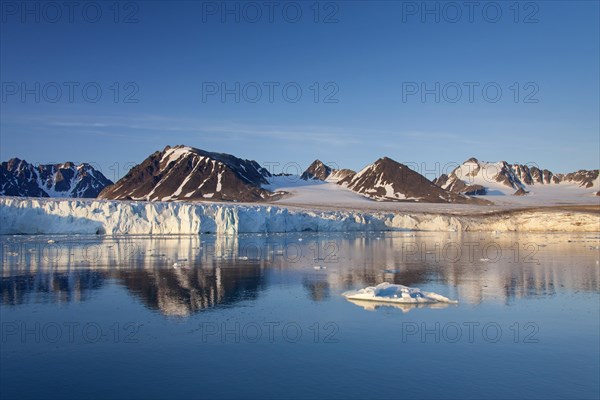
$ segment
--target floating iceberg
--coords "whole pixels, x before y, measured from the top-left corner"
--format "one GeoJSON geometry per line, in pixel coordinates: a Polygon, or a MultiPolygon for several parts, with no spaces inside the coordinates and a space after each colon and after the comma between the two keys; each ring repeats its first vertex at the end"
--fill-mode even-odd
{"type": "Polygon", "coordinates": [[[382,301],[364,300],[356,300],[348,299],[348,301],[368,311],[375,311],[381,308],[393,308],[401,310],[403,313],[407,313],[413,309],[422,308],[440,309],[445,308],[452,304],[439,302],[437,303],[395,303],[382,301]]]}
{"type": "Polygon", "coordinates": [[[376,286],[342,293],[346,299],[354,302],[359,301],[372,301],[382,303],[409,304],[425,304],[438,303],[455,304],[459,302],[432,292],[421,291],[420,289],[385,282],[376,286]]]}

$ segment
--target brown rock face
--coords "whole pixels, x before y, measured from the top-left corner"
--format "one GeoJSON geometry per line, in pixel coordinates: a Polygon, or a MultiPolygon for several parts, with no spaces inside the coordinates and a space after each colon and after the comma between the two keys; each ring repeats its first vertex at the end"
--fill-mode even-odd
{"type": "Polygon", "coordinates": [[[355,171],[348,169],[335,169],[328,166],[319,160],[315,160],[302,174],[300,178],[304,180],[319,180],[323,181],[328,180],[334,182],[338,181],[356,173],[355,171]]]}
{"type": "Polygon", "coordinates": [[[529,192],[524,190],[523,188],[520,188],[512,195],[517,196],[526,196],[529,192]]]}
{"type": "Polygon", "coordinates": [[[594,186],[594,181],[597,180],[600,172],[600,170],[581,170],[572,173],[562,174],[556,174],[560,181],[567,182],[577,182],[581,186],[586,188],[590,188],[594,186]]]}
{"type": "Polygon", "coordinates": [[[260,184],[268,184],[267,178],[271,176],[269,172],[254,161],[245,160],[226,154],[206,152],[202,150],[184,146],[167,147],[161,152],[155,152],[140,164],[131,169],[126,176],[100,193],[99,199],[125,199],[158,201],[181,200],[208,200],[252,202],[273,199],[280,195],[261,188],[260,184]]]}
{"type": "Polygon", "coordinates": [[[307,180],[320,180],[324,181],[328,178],[332,171],[332,168],[324,164],[324,163],[317,159],[302,173],[300,179],[307,180]]]}

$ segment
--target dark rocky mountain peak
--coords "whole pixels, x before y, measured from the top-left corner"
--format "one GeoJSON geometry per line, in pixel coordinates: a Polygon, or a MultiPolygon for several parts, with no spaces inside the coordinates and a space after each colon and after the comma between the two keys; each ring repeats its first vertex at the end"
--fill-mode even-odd
{"type": "Polygon", "coordinates": [[[419,173],[400,163],[388,157],[383,157],[357,173],[341,180],[337,183],[343,185],[354,191],[372,199],[380,201],[405,201],[432,202],[436,203],[445,202],[468,203],[477,201],[466,196],[450,192],[440,188],[419,173]]]}
{"type": "Polygon", "coordinates": [[[304,180],[320,180],[324,181],[329,177],[333,170],[328,166],[324,164],[324,163],[317,159],[302,173],[300,178],[304,180]]]}
{"type": "Polygon", "coordinates": [[[168,146],[162,151],[155,152],[140,164],[132,168],[129,173],[114,185],[105,189],[99,196],[103,199],[124,199],[161,201],[176,200],[260,201],[274,198],[280,195],[261,188],[261,184],[269,184],[268,179],[271,175],[268,171],[260,166],[256,161],[241,159],[229,154],[210,152],[192,147],[179,145],[172,147],[168,146]]]}

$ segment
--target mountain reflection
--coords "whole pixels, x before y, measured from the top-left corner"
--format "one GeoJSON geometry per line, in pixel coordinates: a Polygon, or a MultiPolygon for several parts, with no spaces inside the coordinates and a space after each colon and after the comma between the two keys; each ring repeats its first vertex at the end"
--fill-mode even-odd
{"type": "Polygon", "coordinates": [[[158,310],[167,315],[184,316],[219,305],[223,306],[246,300],[256,299],[260,290],[264,289],[264,275],[259,266],[247,266],[245,267],[232,267],[218,268],[206,270],[199,268],[158,269],[153,271],[141,270],[124,270],[116,272],[114,276],[137,297],[141,299],[148,308],[158,310]]]}
{"type": "Polygon", "coordinates": [[[313,301],[321,301],[325,300],[330,297],[330,284],[326,280],[305,278],[302,283],[303,287],[306,289],[309,296],[313,301]]]}
{"type": "Polygon", "coordinates": [[[101,271],[89,270],[76,270],[78,271],[52,273],[40,272],[30,275],[20,275],[4,277],[0,278],[0,299],[1,304],[19,305],[32,302],[37,303],[60,303],[84,301],[88,299],[92,291],[101,288],[106,279],[106,273],[101,271]]]}
{"type": "Polygon", "coordinates": [[[463,303],[475,304],[487,301],[506,302],[525,297],[548,296],[571,291],[598,291],[600,284],[600,268],[598,264],[598,238],[587,235],[513,235],[433,233],[412,233],[271,235],[126,237],[56,237],[49,244],[46,236],[1,237],[0,304],[13,306],[31,303],[56,303],[85,301],[110,281],[119,283],[148,308],[166,315],[186,316],[218,306],[232,306],[240,302],[257,299],[269,286],[278,284],[278,278],[302,287],[312,301],[325,301],[343,291],[387,282],[416,287],[427,285],[446,286],[445,292],[463,303]],[[457,258],[455,249],[494,248],[502,253],[498,258],[490,253],[465,253],[457,258]]]}

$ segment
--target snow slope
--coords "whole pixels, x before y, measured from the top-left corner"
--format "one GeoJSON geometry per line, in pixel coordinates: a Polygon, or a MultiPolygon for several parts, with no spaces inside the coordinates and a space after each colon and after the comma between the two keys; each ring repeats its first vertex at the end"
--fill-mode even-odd
{"type": "MultiPolygon", "coordinates": [[[[372,200],[349,189],[344,185],[338,185],[336,181],[303,180],[297,175],[289,176],[275,176],[267,178],[270,184],[261,186],[269,191],[286,191],[289,195],[270,203],[276,205],[304,207],[318,207],[324,209],[350,209],[366,211],[385,211],[392,212],[396,211],[433,212],[453,212],[474,209],[478,206],[471,205],[435,203],[412,203],[380,202],[372,200]]],[[[514,190],[499,182],[491,182],[480,176],[474,177],[474,181],[484,183],[489,190],[488,195],[480,197],[490,201],[499,206],[491,209],[498,210],[508,207],[534,207],[571,204],[576,205],[600,205],[600,197],[594,195],[593,189],[584,189],[576,183],[564,182],[548,185],[541,185],[531,186],[526,189],[531,193],[527,196],[513,196],[514,190]]]]}
{"type": "Polygon", "coordinates": [[[284,206],[218,203],[113,201],[107,200],[51,199],[0,197],[0,234],[197,234],[201,233],[234,234],[240,233],[364,231],[409,230],[448,231],[578,231],[595,232],[600,231],[600,216],[596,213],[555,209],[525,210],[471,214],[456,214],[416,212],[365,212],[349,210],[318,210],[289,208],[284,206]]]}
{"type": "Polygon", "coordinates": [[[284,205],[291,204],[330,206],[358,206],[371,204],[375,202],[341,185],[337,185],[335,181],[304,180],[294,174],[289,176],[276,176],[268,178],[270,185],[262,185],[263,188],[273,192],[282,191],[290,194],[274,203],[284,205]]]}

